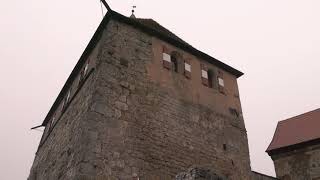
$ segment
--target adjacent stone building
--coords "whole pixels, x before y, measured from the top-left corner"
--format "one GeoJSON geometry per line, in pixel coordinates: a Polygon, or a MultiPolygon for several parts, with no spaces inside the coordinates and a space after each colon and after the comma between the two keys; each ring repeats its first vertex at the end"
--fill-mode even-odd
{"type": "Polygon", "coordinates": [[[54,103],[42,124],[45,128],[28,180],[137,180],[208,179],[249,180],[252,176],[250,164],[247,135],[241,108],[237,80],[243,73],[220,61],[196,49],[156,22],[151,19],[139,19],[126,17],[116,12],[109,10],[91,40],[54,103]]]}
{"type": "Polygon", "coordinates": [[[318,109],[313,111],[279,122],[276,129],[273,139],[270,145],[267,150],[267,152],[271,157],[273,159],[277,176],[279,178],[282,180],[320,180],[320,109],[318,109]]]}

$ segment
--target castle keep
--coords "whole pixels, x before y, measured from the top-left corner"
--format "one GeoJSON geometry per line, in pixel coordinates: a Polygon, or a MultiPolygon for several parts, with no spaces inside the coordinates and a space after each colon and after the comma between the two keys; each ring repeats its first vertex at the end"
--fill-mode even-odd
{"type": "Polygon", "coordinates": [[[116,12],[109,10],[94,35],[68,79],[42,124],[45,128],[28,180],[157,180],[226,179],[231,180],[270,179],[274,178],[251,172],[247,136],[240,101],[237,80],[243,73],[196,49],[151,19],[139,19],[126,17],[116,12]]]}

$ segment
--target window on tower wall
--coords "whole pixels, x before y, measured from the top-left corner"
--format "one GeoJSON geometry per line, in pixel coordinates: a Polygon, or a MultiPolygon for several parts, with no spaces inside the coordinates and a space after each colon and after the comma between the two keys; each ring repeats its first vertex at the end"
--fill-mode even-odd
{"type": "Polygon", "coordinates": [[[86,75],[88,70],[89,64],[90,63],[86,63],[86,64],[83,71],[85,72],[83,73],[85,77],[86,75]]]}
{"type": "Polygon", "coordinates": [[[71,92],[71,88],[67,93],[67,94],[63,101],[62,106],[62,111],[65,109],[68,104],[70,100],[71,92]]]}
{"type": "Polygon", "coordinates": [[[53,116],[50,123],[50,127],[51,129],[54,125],[55,121],[55,115],[53,115],[53,116]]]}
{"type": "Polygon", "coordinates": [[[167,69],[171,69],[171,56],[168,51],[168,50],[164,45],[162,55],[162,59],[163,67],[167,69]]]}
{"type": "Polygon", "coordinates": [[[89,62],[86,62],[85,66],[83,68],[80,73],[79,82],[78,86],[80,86],[83,82],[85,78],[88,73],[90,60],[87,61],[89,62]]]}
{"type": "Polygon", "coordinates": [[[171,59],[173,71],[177,73],[181,73],[181,75],[184,71],[183,72],[184,64],[183,58],[181,54],[182,53],[180,53],[177,51],[172,51],[171,54],[171,59]]]}
{"type": "Polygon", "coordinates": [[[69,103],[71,94],[71,90],[69,90],[67,94],[66,100],[66,104],[69,103]]]}
{"type": "Polygon", "coordinates": [[[184,74],[186,78],[190,79],[191,77],[191,64],[190,60],[186,59],[184,62],[184,74]]]}
{"type": "Polygon", "coordinates": [[[214,76],[213,70],[209,69],[207,73],[208,73],[208,86],[209,88],[213,88],[213,78],[214,80],[213,76],[214,76]]]}
{"type": "Polygon", "coordinates": [[[223,79],[223,74],[220,70],[218,73],[217,81],[218,79],[218,88],[219,92],[223,93],[224,95],[225,91],[225,87],[224,89],[225,85],[224,78],[223,79]]]}
{"type": "Polygon", "coordinates": [[[173,70],[174,72],[178,72],[178,61],[176,57],[174,56],[172,56],[171,59],[171,61],[173,65],[173,70]]]}
{"type": "Polygon", "coordinates": [[[208,76],[208,68],[205,66],[207,65],[201,64],[201,77],[202,83],[204,86],[208,86],[209,85],[208,76]]]}

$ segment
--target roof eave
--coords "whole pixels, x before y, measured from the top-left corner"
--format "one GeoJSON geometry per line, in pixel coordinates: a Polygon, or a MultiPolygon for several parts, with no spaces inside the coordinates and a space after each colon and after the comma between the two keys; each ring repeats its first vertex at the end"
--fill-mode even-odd
{"type": "Polygon", "coordinates": [[[76,65],[72,71],[63,87],[55,101],[45,118],[41,126],[46,126],[47,122],[48,124],[49,119],[53,114],[55,110],[59,105],[63,99],[64,96],[74,80],[77,76],[78,72],[80,72],[81,68],[85,63],[86,59],[94,48],[99,40],[105,26],[110,21],[113,10],[109,11],[108,11],[99,25],[93,36],[82,54],[79,59],[76,65]]]}
{"type": "Polygon", "coordinates": [[[310,140],[295,144],[281,147],[272,149],[268,149],[264,152],[268,153],[269,156],[272,156],[278,154],[289,152],[295,150],[302,149],[306,147],[315,145],[319,144],[320,146],[320,138],[316,138],[318,139],[314,139],[310,140]]]}

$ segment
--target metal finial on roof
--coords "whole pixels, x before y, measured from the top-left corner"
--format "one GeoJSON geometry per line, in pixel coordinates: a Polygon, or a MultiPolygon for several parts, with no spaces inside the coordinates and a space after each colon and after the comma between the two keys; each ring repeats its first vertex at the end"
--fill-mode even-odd
{"type": "Polygon", "coordinates": [[[136,6],[132,6],[132,13],[130,17],[131,18],[136,18],[134,14],[135,10],[133,10],[137,7],[136,6]]]}

